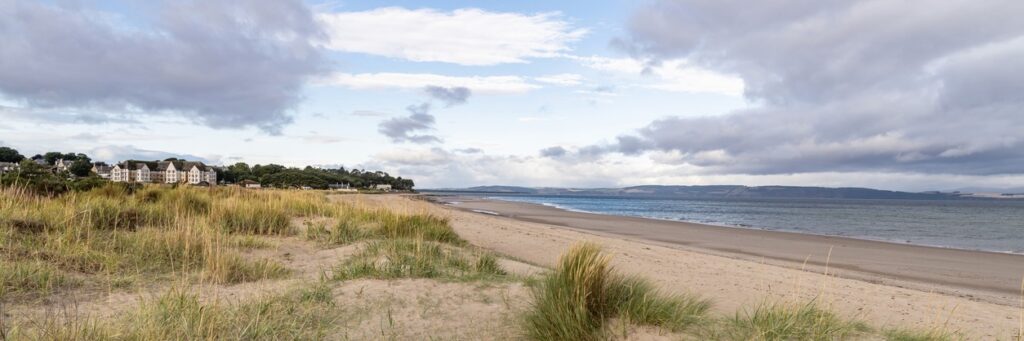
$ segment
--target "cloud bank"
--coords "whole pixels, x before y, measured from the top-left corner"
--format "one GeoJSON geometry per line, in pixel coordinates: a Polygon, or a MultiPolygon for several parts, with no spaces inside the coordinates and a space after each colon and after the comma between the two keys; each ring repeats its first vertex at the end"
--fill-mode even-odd
{"type": "Polygon", "coordinates": [[[969,175],[1024,174],[1024,96],[1024,23],[1014,14],[1024,12],[1024,3],[1013,1],[949,1],[930,3],[926,12],[911,2],[873,1],[843,2],[801,1],[790,2],[674,1],[662,0],[649,3],[633,14],[628,26],[629,36],[614,43],[653,63],[681,58],[700,66],[743,78],[744,95],[759,106],[725,115],[693,118],[669,117],[655,121],[635,132],[623,135],[614,142],[579,148],[576,154],[650,154],[660,163],[693,166],[698,174],[785,174],[823,172],[865,172],[969,175]]]}
{"type": "Polygon", "coordinates": [[[0,93],[35,107],[77,108],[94,107],[130,113],[167,113],[186,117],[211,127],[228,128],[254,126],[275,134],[292,119],[287,113],[300,98],[300,89],[308,77],[323,72],[324,62],[319,49],[310,42],[322,38],[322,31],[302,1],[260,1],[240,2],[218,1],[174,1],[160,4],[151,25],[143,28],[132,26],[113,15],[72,6],[60,6],[27,1],[0,1],[0,42],[0,93]]]}

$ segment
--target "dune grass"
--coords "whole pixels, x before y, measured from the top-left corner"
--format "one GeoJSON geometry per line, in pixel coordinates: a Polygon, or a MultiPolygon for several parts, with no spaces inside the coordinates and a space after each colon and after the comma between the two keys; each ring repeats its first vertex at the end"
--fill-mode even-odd
{"type": "Polygon", "coordinates": [[[273,262],[244,260],[235,249],[266,247],[254,239],[238,242],[248,236],[293,234],[291,220],[298,217],[348,215],[342,207],[328,203],[322,194],[293,191],[250,191],[234,188],[193,188],[149,185],[137,190],[111,183],[85,192],[70,192],[56,197],[42,196],[14,187],[0,188],[0,262],[5,269],[0,294],[17,292],[19,296],[36,297],[69,287],[68,274],[74,273],[86,281],[109,287],[121,287],[125,278],[160,278],[151,275],[200,273],[202,277],[217,283],[232,283],[285,276],[287,272],[282,265],[273,262]]]}
{"type": "Polygon", "coordinates": [[[432,241],[457,245],[465,245],[465,241],[458,236],[448,223],[447,219],[427,214],[411,215],[398,214],[385,210],[370,210],[362,211],[354,209],[349,209],[336,216],[337,223],[329,227],[322,224],[307,224],[306,234],[307,238],[326,244],[339,245],[349,244],[357,241],[371,239],[414,239],[432,241]]]}
{"type": "Polygon", "coordinates": [[[358,254],[346,260],[333,271],[336,280],[346,280],[360,278],[389,279],[404,278],[431,278],[455,280],[459,279],[464,280],[492,278],[506,274],[498,265],[494,256],[486,253],[475,255],[465,249],[442,244],[437,242],[419,239],[387,239],[368,242],[358,254]]]}
{"type": "Polygon", "coordinates": [[[657,326],[679,331],[701,320],[710,307],[710,302],[695,297],[676,295],[665,295],[657,291],[653,285],[641,278],[619,275],[609,265],[610,258],[602,253],[598,247],[592,244],[578,244],[563,254],[555,270],[540,281],[534,292],[534,302],[525,317],[525,333],[529,338],[537,340],[598,340],[606,337],[605,324],[609,318],[622,318],[636,324],[657,326]]]}
{"type": "Polygon", "coordinates": [[[871,331],[868,326],[860,322],[841,318],[827,309],[820,308],[815,301],[800,304],[786,303],[763,303],[750,310],[737,313],[734,317],[728,319],[712,333],[710,338],[722,340],[756,340],[760,341],[805,340],[844,340],[863,335],[871,331]]]}
{"type": "Polygon", "coordinates": [[[26,293],[46,294],[55,290],[77,286],[78,282],[68,276],[60,270],[49,264],[37,261],[33,262],[25,262],[11,263],[0,261],[0,300],[10,295],[16,295],[26,293]]]}
{"type": "Polygon", "coordinates": [[[173,289],[153,300],[144,301],[137,310],[128,312],[113,319],[99,320],[72,314],[52,315],[47,319],[28,325],[15,325],[8,329],[6,336],[12,340],[171,340],[220,340],[288,339],[292,340],[323,339],[333,328],[341,312],[335,305],[330,287],[322,283],[293,290],[283,294],[256,298],[233,306],[217,302],[205,302],[185,289],[173,289]]]}

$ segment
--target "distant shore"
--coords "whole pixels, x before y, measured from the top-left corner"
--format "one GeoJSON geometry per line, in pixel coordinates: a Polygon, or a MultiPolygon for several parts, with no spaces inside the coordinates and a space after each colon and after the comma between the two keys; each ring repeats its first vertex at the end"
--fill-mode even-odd
{"type": "Polygon", "coordinates": [[[673,247],[751,260],[772,262],[783,266],[842,269],[844,276],[863,280],[981,298],[995,303],[1012,304],[1019,298],[1024,267],[1024,255],[934,247],[850,238],[765,230],[725,227],[694,223],[591,213],[568,210],[537,204],[486,199],[472,196],[456,196],[445,199],[460,202],[454,208],[479,213],[502,216],[522,221],[555,225],[589,232],[657,243],[673,247]]]}

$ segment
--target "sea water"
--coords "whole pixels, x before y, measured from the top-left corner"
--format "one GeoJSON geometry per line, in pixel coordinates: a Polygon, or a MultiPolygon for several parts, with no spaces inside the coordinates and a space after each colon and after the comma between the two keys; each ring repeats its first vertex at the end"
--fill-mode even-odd
{"type": "Polygon", "coordinates": [[[535,203],[573,211],[700,223],[732,227],[761,229],[845,237],[953,248],[1002,252],[1024,253],[1024,200],[882,200],[836,199],[666,199],[615,197],[488,195],[490,199],[535,203]]]}

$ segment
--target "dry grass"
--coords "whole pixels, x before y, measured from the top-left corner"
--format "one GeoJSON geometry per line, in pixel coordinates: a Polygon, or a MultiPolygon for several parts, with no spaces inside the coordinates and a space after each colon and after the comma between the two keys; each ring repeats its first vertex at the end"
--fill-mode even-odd
{"type": "Polygon", "coordinates": [[[235,249],[266,247],[255,239],[232,242],[257,235],[285,235],[293,233],[290,220],[299,217],[351,215],[350,209],[327,203],[322,194],[292,191],[248,191],[235,188],[203,188],[147,186],[135,192],[114,183],[85,192],[73,192],[57,197],[38,196],[17,188],[0,188],[0,264],[3,268],[0,296],[41,297],[78,284],[72,277],[103,287],[120,287],[124,278],[160,278],[151,275],[201,273],[202,277],[217,283],[232,283],[284,276],[288,272],[279,263],[244,260],[235,249]]]}
{"type": "Polygon", "coordinates": [[[280,295],[261,297],[235,305],[227,305],[217,302],[204,302],[197,296],[186,290],[173,289],[156,299],[143,302],[135,311],[130,311],[113,319],[99,320],[72,314],[54,314],[47,319],[11,326],[5,336],[12,340],[184,340],[203,340],[304,339],[322,339],[331,331],[340,313],[335,306],[330,287],[321,283],[309,287],[297,289],[280,295]]]}

